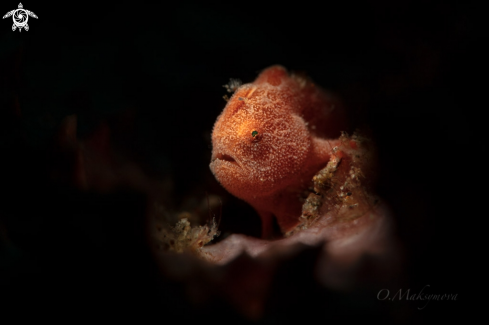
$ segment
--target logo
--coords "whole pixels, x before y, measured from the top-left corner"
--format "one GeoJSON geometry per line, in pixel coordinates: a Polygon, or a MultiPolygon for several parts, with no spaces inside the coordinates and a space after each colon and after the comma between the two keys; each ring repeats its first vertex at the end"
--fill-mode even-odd
{"type": "Polygon", "coordinates": [[[18,28],[20,33],[22,29],[23,27],[27,32],[29,29],[29,27],[27,23],[28,21],[28,17],[30,16],[37,19],[38,17],[31,11],[23,9],[23,5],[19,2],[18,8],[9,12],[3,16],[3,19],[12,16],[14,24],[12,26],[12,31],[14,31],[18,28]]]}

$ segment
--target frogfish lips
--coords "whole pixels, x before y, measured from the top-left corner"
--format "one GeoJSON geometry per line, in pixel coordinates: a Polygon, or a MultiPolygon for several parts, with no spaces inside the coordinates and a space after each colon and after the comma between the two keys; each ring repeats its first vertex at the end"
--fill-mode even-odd
{"type": "Polygon", "coordinates": [[[214,155],[213,154],[212,161],[215,161],[217,159],[224,161],[227,161],[233,163],[233,162],[236,163],[236,160],[231,156],[227,154],[222,153],[218,153],[214,155]]]}
{"type": "Polygon", "coordinates": [[[226,174],[225,170],[229,170],[230,168],[239,172],[243,167],[239,161],[233,156],[227,153],[215,151],[212,155],[210,167],[215,176],[222,173],[226,174]]]}

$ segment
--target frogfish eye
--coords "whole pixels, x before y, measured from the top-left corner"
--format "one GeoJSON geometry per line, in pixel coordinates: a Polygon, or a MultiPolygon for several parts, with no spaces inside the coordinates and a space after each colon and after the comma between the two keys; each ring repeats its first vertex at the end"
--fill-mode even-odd
{"type": "Polygon", "coordinates": [[[263,135],[256,130],[253,130],[251,133],[252,138],[252,142],[258,142],[261,138],[262,136],[263,135]]]}

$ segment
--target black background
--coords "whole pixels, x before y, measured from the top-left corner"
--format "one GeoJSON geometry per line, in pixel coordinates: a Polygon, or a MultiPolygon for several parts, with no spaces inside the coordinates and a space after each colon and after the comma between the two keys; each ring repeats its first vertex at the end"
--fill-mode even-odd
{"type": "MultiPolygon", "coordinates": [[[[311,297],[328,295],[304,288],[303,299],[285,310],[272,303],[263,323],[282,322],[302,317],[298,310],[313,310],[308,314],[326,323],[333,314],[340,318],[364,313],[396,322],[433,321],[460,313],[475,297],[466,294],[470,286],[462,272],[475,261],[471,255],[479,246],[469,244],[470,230],[486,198],[480,186],[484,172],[483,156],[487,151],[482,132],[485,124],[482,114],[487,106],[480,96],[485,93],[483,50],[487,36],[480,23],[483,11],[469,3],[449,4],[441,2],[387,1],[301,3],[270,6],[257,3],[232,2],[217,6],[202,2],[173,5],[156,5],[140,1],[136,3],[92,4],[84,2],[73,4],[22,3],[38,15],[39,19],[29,18],[30,31],[11,32],[11,18],[2,20],[0,28],[0,162],[3,187],[0,210],[1,243],[0,270],[3,297],[8,305],[30,310],[36,306],[51,314],[61,310],[90,315],[100,309],[118,317],[134,311],[142,317],[156,317],[159,322],[176,316],[185,321],[246,321],[222,301],[199,309],[188,303],[182,285],[160,277],[144,234],[146,201],[144,194],[128,187],[106,194],[80,191],[53,181],[47,172],[62,162],[48,151],[56,131],[65,115],[77,114],[79,139],[87,138],[104,120],[111,126],[127,110],[131,111],[132,133],[118,136],[118,145],[153,178],[170,178],[174,185],[171,201],[176,210],[189,195],[203,197],[206,190],[225,196],[209,171],[211,125],[225,105],[223,84],[233,77],[250,83],[262,68],[280,63],[289,69],[306,71],[318,84],[339,94],[348,104],[355,126],[369,125],[380,150],[381,174],[378,191],[392,207],[407,260],[405,268],[406,286],[416,292],[428,283],[434,293],[458,293],[457,302],[431,302],[423,312],[410,307],[405,315],[392,316],[393,306],[360,307],[364,302],[377,297],[357,298],[353,292],[329,310],[315,310],[311,297]]],[[[226,220],[226,214],[253,215],[253,211],[229,196],[223,209],[223,228],[233,232],[238,225],[226,220]]],[[[254,214],[245,233],[259,234],[259,220],[254,214]]],[[[18,4],[2,3],[4,13],[15,8],[18,4]]]]}

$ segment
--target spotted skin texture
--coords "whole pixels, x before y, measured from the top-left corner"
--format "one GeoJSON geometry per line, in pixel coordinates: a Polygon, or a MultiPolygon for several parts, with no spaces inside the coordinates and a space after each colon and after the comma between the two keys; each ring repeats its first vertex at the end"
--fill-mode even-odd
{"type": "Polygon", "coordinates": [[[283,66],[273,66],[262,71],[254,82],[242,85],[235,92],[214,125],[212,136],[213,147],[210,168],[217,179],[229,192],[252,205],[260,215],[262,222],[262,238],[270,238],[273,230],[272,223],[275,216],[282,233],[286,233],[297,225],[301,214],[302,204],[299,196],[309,187],[312,176],[328,163],[333,147],[339,144],[340,132],[346,128],[346,121],[343,110],[338,100],[317,86],[307,77],[288,73],[283,66]]]}

